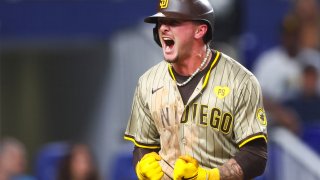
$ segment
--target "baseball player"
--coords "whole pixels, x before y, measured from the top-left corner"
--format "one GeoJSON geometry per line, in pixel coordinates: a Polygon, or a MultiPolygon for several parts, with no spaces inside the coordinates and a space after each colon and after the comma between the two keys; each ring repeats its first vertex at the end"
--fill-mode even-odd
{"type": "Polygon", "coordinates": [[[150,179],[154,180],[163,179],[196,179],[201,180],[249,179],[261,175],[264,171],[267,158],[267,122],[263,106],[260,86],[254,75],[236,61],[221,52],[211,49],[214,25],[214,14],[213,9],[208,0],[160,0],[157,14],[146,18],[145,22],[155,24],[154,33],[154,38],[156,42],[162,49],[164,60],[151,68],[141,76],[137,85],[134,97],[131,114],[125,133],[124,138],[133,142],[135,146],[133,152],[135,169],[139,179],[150,179]]]}

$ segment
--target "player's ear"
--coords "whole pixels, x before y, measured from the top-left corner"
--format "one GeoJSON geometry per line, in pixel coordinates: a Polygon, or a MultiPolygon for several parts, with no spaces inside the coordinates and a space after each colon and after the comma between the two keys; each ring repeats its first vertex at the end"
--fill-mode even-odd
{"type": "Polygon", "coordinates": [[[208,30],[208,26],[205,24],[199,24],[196,28],[194,36],[196,39],[202,39],[205,35],[208,30]]]}

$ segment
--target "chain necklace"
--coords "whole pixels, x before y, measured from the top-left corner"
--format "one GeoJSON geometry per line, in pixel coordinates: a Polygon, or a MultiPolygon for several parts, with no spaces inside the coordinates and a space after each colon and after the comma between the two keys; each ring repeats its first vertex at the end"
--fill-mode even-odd
{"type": "MultiPolygon", "coordinates": [[[[206,56],[203,60],[201,64],[191,76],[185,81],[181,83],[180,83],[176,81],[177,86],[184,86],[193,79],[193,77],[199,73],[202,68],[203,70],[203,68],[206,64],[208,60],[210,53],[211,52],[209,47],[207,45],[206,56]]],[[[172,69],[172,65],[171,63],[171,67],[172,69]]]]}

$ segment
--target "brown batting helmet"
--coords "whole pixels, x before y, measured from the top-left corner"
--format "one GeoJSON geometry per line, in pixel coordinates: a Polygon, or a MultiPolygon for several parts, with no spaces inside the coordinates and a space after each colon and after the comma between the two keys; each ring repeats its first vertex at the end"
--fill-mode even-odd
{"type": "Polygon", "coordinates": [[[144,19],[145,23],[155,23],[156,25],[153,32],[154,34],[154,39],[157,43],[157,44],[161,46],[160,39],[159,39],[157,23],[159,18],[168,18],[184,20],[190,20],[201,21],[205,22],[208,26],[208,31],[204,38],[204,42],[207,43],[211,41],[213,37],[214,23],[214,11],[211,5],[208,0],[160,0],[157,13],[144,19]]]}

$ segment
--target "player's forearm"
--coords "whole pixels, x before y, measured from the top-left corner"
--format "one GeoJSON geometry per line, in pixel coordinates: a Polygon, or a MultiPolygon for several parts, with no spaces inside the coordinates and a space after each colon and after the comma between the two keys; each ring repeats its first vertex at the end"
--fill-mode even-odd
{"type": "Polygon", "coordinates": [[[242,180],[244,176],[243,172],[239,164],[234,159],[230,159],[230,160],[226,162],[226,163],[219,167],[220,180],[242,180]]]}
{"type": "Polygon", "coordinates": [[[224,164],[220,167],[217,169],[219,169],[220,177],[221,180],[226,180],[251,179],[260,175],[263,174],[264,170],[266,166],[267,158],[267,146],[266,142],[262,139],[258,139],[253,141],[252,141],[243,146],[238,153],[236,153],[235,157],[231,159],[224,164]]]}
{"type": "Polygon", "coordinates": [[[255,177],[259,176],[263,174],[266,166],[267,160],[267,146],[266,142],[262,139],[258,139],[248,143],[241,148],[240,151],[235,154],[234,159],[238,164],[241,168],[243,172],[243,179],[251,179],[255,177]]]}

